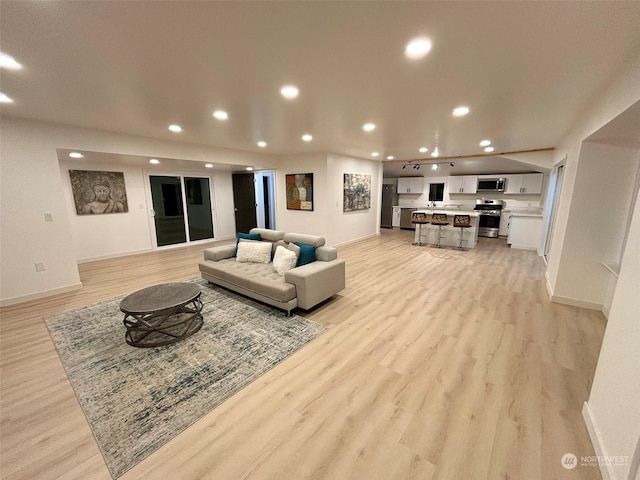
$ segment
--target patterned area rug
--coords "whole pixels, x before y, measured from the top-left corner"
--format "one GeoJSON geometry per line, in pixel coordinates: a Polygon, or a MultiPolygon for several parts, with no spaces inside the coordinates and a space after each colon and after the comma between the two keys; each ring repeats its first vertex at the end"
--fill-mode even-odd
{"type": "Polygon", "coordinates": [[[49,317],[45,321],[71,383],[88,420],[112,477],[118,477],[225,400],[323,332],[325,327],[296,315],[288,318],[284,312],[210,285],[199,279],[193,279],[202,289],[204,325],[196,334],[176,344],[154,348],[136,348],[125,344],[123,315],[119,310],[119,298],[49,317]]]}

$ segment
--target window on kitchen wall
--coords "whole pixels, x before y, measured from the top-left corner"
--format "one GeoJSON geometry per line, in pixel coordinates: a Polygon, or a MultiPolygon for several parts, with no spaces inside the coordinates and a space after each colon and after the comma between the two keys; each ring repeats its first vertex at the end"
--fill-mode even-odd
{"type": "Polygon", "coordinates": [[[444,189],[444,183],[429,183],[429,201],[443,201],[444,189]]]}

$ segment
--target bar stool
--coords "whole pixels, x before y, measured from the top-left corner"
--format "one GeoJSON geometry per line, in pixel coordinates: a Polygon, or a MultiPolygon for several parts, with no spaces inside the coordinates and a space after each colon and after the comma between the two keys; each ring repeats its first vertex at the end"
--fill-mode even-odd
{"type": "Polygon", "coordinates": [[[451,224],[447,220],[447,215],[442,213],[432,213],[431,224],[437,226],[438,226],[437,242],[436,245],[433,245],[434,248],[445,248],[441,244],[441,238],[443,238],[441,234],[442,227],[451,224]]]}
{"type": "Polygon", "coordinates": [[[427,216],[426,213],[421,213],[413,212],[412,214],[411,223],[417,226],[416,227],[418,237],[418,241],[413,243],[412,245],[423,246],[421,241],[422,235],[422,225],[430,223],[426,220],[427,216]]]}
{"type": "Polygon", "coordinates": [[[471,228],[470,215],[455,215],[454,218],[453,228],[460,228],[460,234],[459,241],[457,249],[460,250],[468,250],[463,247],[463,242],[467,240],[463,240],[463,233],[465,228],[471,228]]]}

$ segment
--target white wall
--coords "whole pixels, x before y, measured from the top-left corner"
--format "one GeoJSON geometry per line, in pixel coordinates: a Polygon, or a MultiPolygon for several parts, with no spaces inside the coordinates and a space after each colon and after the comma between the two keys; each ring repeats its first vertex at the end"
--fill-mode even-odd
{"type": "MultiPolygon", "coordinates": [[[[640,433],[640,351],[640,307],[638,289],[640,277],[640,207],[636,206],[631,223],[631,229],[612,304],[606,331],[587,407],[586,419],[596,452],[607,455],[632,456],[640,433]]],[[[596,168],[596,173],[602,171],[594,165],[593,147],[583,141],[640,100],[640,55],[627,64],[624,71],[613,77],[611,84],[576,121],[571,130],[561,142],[556,150],[555,163],[566,157],[563,185],[551,244],[546,275],[551,297],[557,297],[558,288],[578,296],[580,302],[597,308],[600,294],[594,291],[590,282],[599,282],[582,271],[580,263],[571,255],[571,250],[581,248],[579,239],[591,232],[585,228],[590,217],[604,218],[596,203],[585,203],[585,199],[598,201],[598,194],[589,199],[585,194],[594,178],[589,173],[590,168],[596,168]],[[585,297],[582,292],[592,296],[585,297]]],[[[610,470],[612,480],[628,480],[630,465],[610,470]]],[[[581,251],[583,262],[590,262],[591,249],[581,251]]],[[[600,158],[603,163],[611,160],[607,158],[600,158]]]]}
{"type": "Polygon", "coordinates": [[[381,162],[333,154],[314,154],[282,157],[281,165],[276,172],[276,186],[278,194],[277,207],[277,228],[286,232],[296,232],[324,236],[328,245],[338,245],[375,235],[379,232],[382,173],[382,166],[381,162]],[[343,212],[343,177],[344,173],[353,173],[368,174],[372,176],[372,209],[354,212],[343,212]],[[314,211],[286,210],[285,174],[314,173],[314,211]]]}
{"type": "MultiPolygon", "coordinates": [[[[574,125],[557,147],[555,151],[554,164],[566,157],[562,190],[560,195],[557,215],[549,252],[546,276],[551,295],[558,295],[555,292],[560,270],[565,268],[562,264],[563,255],[575,246],[566,239],[570,212],[573,201],[573,192],[580,161],[580,153],[583,141],[623,112],[640,99],[640,55],[630,61],[624,70],[617,75],[613,75],[611,84],[576,121],[574,125]]],[[[576,287],[588,278],[573,271],[576,287]]],[[[584,303],[587,304],[592,300],[584,298],[584,303]]],[[[579,213],[579,208],[574,211],[579,213]]],[[[564,270],[563,275],[568,273],[564,270]]]]}
{"type": "MultiPolygon", "coordinates": [[[[327,184],[327,155],[323,153],[315,153],[316,154],[296,155],[281,157],[280,165],[276,171],[276,224],[279,231],[303,233],[327,237],[328,207],[327,184]],[[285,174],[302,174],[304,173],[313,173],[313,211],[299,210],[288,210],[286,206],[286,197],[285,174]]],[[[326,243],[329,244],[329,238],[326,243]]]]}
{"type": "Polygon", "coordinates": [[[97,165],[84,161],[73,162],[69,161],[60,161],[60,174],[65,204],[73,241],[73,256],[79,262],[151,249],[151,235],[147,214],[148,210],[142,169],[130,166],[102,164],[97,165]],[[99,215],[77,215],[69,179],[69,170],[90,170],[123,172],[129,211],[125,213],[118,213],[99,215]]]}
{"type": "Polygon", "coordinates": [[[373,236],[379,233],[381,212],[382,162],[334,154],[329,154],[327,165],[327,185],[329,225],[327,231],[327,235],[333,245],[338,245],[347,243],[373,236]],[[371,209],[349,212],[343,212],[343,205],[344,201],[343,194],[344,174],[362,174],[371,175],[371,209]]]}
{"type": "Polygon", "coordinates": [[[600,438],[591,439],[598,445],[601,455],[628,456],[628,464],[610,468],[609,472],[611,480],[623,480],[632,479],[629,474],[635,447],[640,438],[640,299],[638,284],[640,277],[640,193],[635,201],[635,213],[631,225],[621,269],[588,402],[588,423],[592,423],[600,438]]]}
{"type": "MultiPolygon", "coordinates": [[[[56,149],[72,149],[119,154],[138,155],[227,164],[250,164],[275,167],[277,159],[272,156],[142,137],[48,123],[31,121],[2,116],[0,120],[2,137],[0,148],[1,181],[0,196],[1,203],[0,230],[0,303],[7,304],[81,287],[77,266],[76,248],[85,248],[75,246],[65,189],[57,156],[56,149]],[[45,272],[36,272],[34,262],[44,262],[45,272]],[[44,212],[53,213],[54,222],[44,222],[44,212]]],[[[226,173],[215,179],[217,209],[216,214],[221,236],[231,236],[235,230],[230,175],[226,173]]],[[[131,205],[130,216],[138,215],[139,203],[131,205]]],[[[133,175],[131,181],[139,185],[133,175]]],[[[134,191],[133,196],[138,199],[138,193],[134,191]]]]}
{"type": "Polygon", "coordinates": [[[609,280],[609,272],[603,267],[602,262],[618,263],[631,204],[639,158],[637,150],[585,142],[582,147],[580,157],[580,165],[575,175],[572,200],[566,226],[565,240],[567,247],[563,252],[560,269],[555,286],[554,295],[566,299],[574,299],[602,306],[604,301],[609,280]]]}

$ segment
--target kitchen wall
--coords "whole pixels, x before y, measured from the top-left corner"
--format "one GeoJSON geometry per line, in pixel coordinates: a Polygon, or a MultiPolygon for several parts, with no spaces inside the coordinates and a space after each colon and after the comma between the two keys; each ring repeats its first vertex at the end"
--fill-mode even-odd
{"type": "MultiPolygon", "coordinates": [[[[78,235],[77,224],[72,229],[72,218],[69,213],[68,172],[63,179],[56,149],[74,149],[119,154],[139,155],[219,163],[255,164],[275,168],[276,158],[272,156],[135,136],[1,116],[2,141],[0,147],[1,178],[0,201],[2,208],[0,223],[0,244],[2,248],[0,262],[0,304],[8,304],[70,290],[81,287],[77,265],[78,255],[102,256],[111,254],[107,250],[90,250],[90,235],[78,235]],[[35,272],[35,262],[44,262],[45,272],[35,272]],[[44,222],[45,211],[53,214],[53,222],[44,222]]],[[[233,202],[230,188],[219,188],[216,200],[220,208],[219,227],[221,236],[234,234],[233,202]]],[[[133,189],[132,194],[136,201],[132,206],[129,219],[139,215],[140,175],[129,171],[133,189]]],[[[121,240],[111,239],[113,249],[124,248],[121,240]]],[[[146,247],[136,240],[130,247],[134,250],[146,247]]],[[[111,237],[116,236],[116,230],[111,230],[111,237]]],[[[122,230],[117,235],[127,235],[122,230]]]]}
{"type": "MultiPolygon", "coordinates": [[[[448,181],[449,177],[423,177],[423,194],[403,194],[399,195],[399,206],[416,207],[422,207],[429,204],[429,184],[434,183],[445,183],[445,189],[442,202],[436,202],[436,206],[459,205],[463,208],[467,207],[473,209],[476,199],[484,198],[489,199],[499,199],[505,202],[505,209],[514,210],[541,209],[544,203],[545,194],[541,195],[512,195],[508,194],[483,192],[475,194],[468,194],[450,193],[448,181]]],[[[546,185],[548,181],[548,175],[544,176],[543,193],[546,189],[546,185]]],[[[390,179],[384,179],[386,183],[390,179]]]]}

